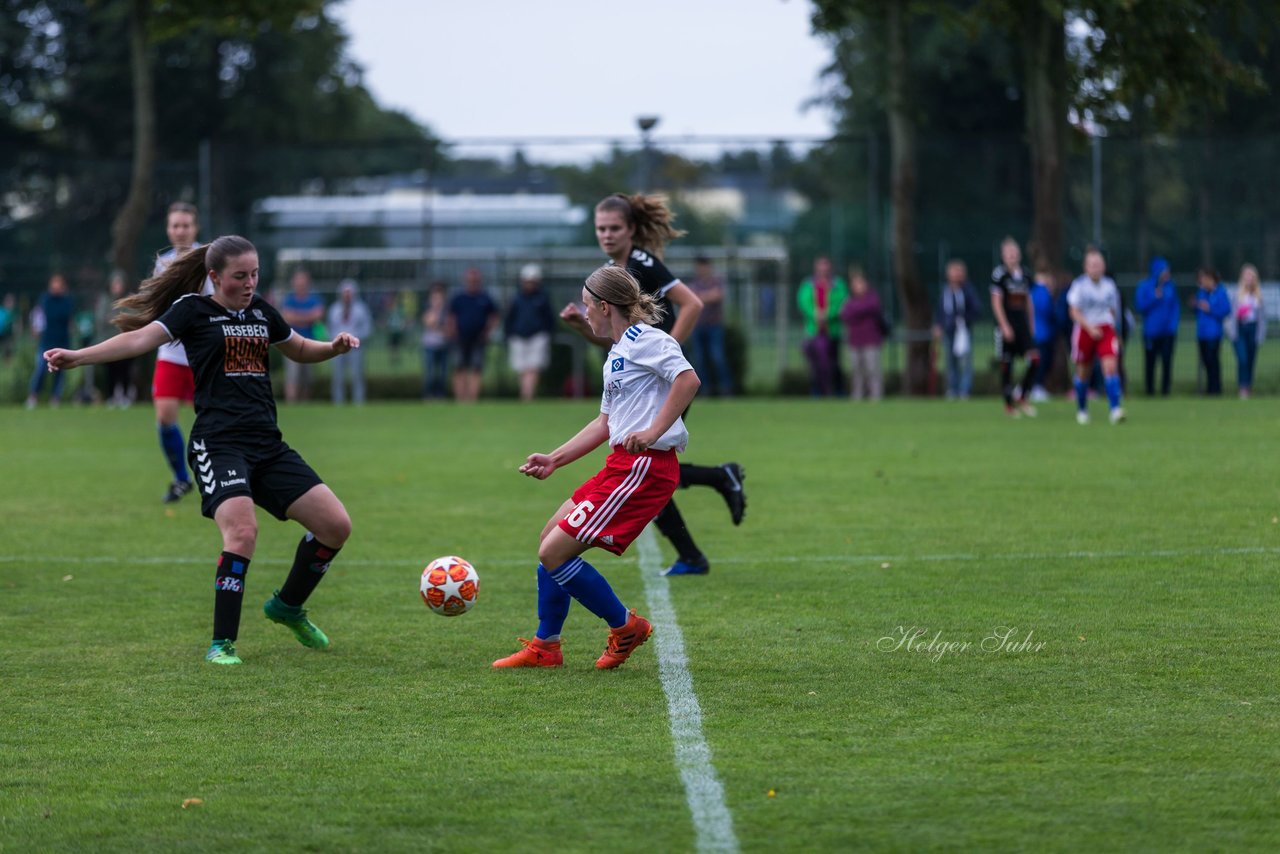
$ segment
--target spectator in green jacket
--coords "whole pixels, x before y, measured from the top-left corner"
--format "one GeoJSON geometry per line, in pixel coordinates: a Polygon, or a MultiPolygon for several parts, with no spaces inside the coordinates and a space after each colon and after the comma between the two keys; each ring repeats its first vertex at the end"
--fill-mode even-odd
{"type": "Polygon", "coordinates": [[[802,348],[810,367],[810,391],[814,397],[831,396],[838,392],[839,350],[841,335],[840,311],[848,296],[848,288],[844,279],[832,274],[832,264],[827,256],[815,258],[813,275],[802,281],[797,292],[797,303],[804,325],[805,338],[802,348]]]}

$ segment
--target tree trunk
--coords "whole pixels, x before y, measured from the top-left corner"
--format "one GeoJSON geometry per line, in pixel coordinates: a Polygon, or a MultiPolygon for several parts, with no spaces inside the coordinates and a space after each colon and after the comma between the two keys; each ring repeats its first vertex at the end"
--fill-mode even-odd
{"type": "Polygon", "coordinates": [[[911,114],[910,103],[906,12],[901,4],[891,0],[886,5],[888,61],[888,116],[891,164],[892,250],[895,283],[903,306],[906,337],[906,361],[904,371],[904,392],[915,395],[927,394],[931,369],[931,314],[928,293],[921,281],[915,258],[915,211],[917,172],[914,119],[911,114]]]}
{"type": "Polygon", "coordinates": [[[1214,161],[1211,137],[1206,135],[1201,144],[1200,170],[1197,191],[1197,215],[1200,244],[1200,265],[1207,267],[1214,268],[1214,247],[1211,222],[1212,198],[1212,183],[1215,177],[1214,172],[1217,165],[1214,161]]]}
{"type": "Polygon", "coordinates": [[[150,211],[156,150],[156,114],[153,73],[146,31],[146,0],[131,0],[129,18],[130,61],[132,70],[134,142],[131,182],[128,195],[112,226],[111,262],[114,268],[125,273],[129,281],[137,281],[136,246],[145,221],[150,211]]]}
{"type": "Polygon", "coordinates": [[[1063,210],[1065,167],[1067,69],[1065,51],[1065,23],[1061,5],[1038,0],[1023,5],[1021,22],[1023,47],[1026,52],[1024,86],[1026,101],[1026,117],[1032,169],[1033,207],[1032,249],[1033,261],[1045,261],[1054,270],[1062,269],[1065,244],[1063,210]]]}

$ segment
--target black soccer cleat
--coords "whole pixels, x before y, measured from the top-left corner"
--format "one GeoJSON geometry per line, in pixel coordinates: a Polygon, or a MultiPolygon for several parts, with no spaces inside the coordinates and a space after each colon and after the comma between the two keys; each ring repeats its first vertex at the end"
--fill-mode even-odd
{"type": "Polygon", "coordinates": [[[731,462],[719,466],[725,475],[725,482],[719,489],[730,510],[732,521],[735,526],[740,525],[745,513],[747,502],[744,484],[745,472],[739,464],[731,462]]]}
{"type": "Polygon", "coordinates": [[[181,481],[175,480],[170,485],[165,495],[162,499],[163,503],[174,503],[180,500],[194,489],[194,484],[190,481],[181,481]]]}

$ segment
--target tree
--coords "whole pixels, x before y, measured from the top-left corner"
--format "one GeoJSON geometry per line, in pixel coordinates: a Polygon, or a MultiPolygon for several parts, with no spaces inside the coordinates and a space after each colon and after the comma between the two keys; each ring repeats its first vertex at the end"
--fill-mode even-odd
{"type": "MultiPolygon", "coordinates": [[[[1273,0],[1081,0],[984,0],[969,11],[972,21],[998,29],[1023,53],[1019,83],[1026,101],[1026,131],[1032,166],[1033,223],[1032,241],[1039,258],[1056,267],[1064,261],[1065,235],[1063,209],[1070,116],[1085,130],[1131,125],[1139,132],[1176,130],[1203,123],[1226,104],[1231,92],[1259,92],[1265,89],[1257,65],[1238,54],[1236,44],[1262,54],[1274,33],[1280,4],[1273,0]]],[[[1141,224],[1139,242],[1145,243],[1145,209],[1139,201],[1134,211],[1141,224]]],[[[1146,171],[1145,153],[1139,146],[1134,173],[1140,176],[1146,171]]],[[[1210,185],[1202,183],[1200,191],[1202,213],[1208,204],[1210,185]]]]}
{"type": "MultiPolygon", "coordinates": [[[[1210,222],[1219,188],[1223,152],[1208,131],[1216,127],[1231,127],[1234,132],[1259,120],[1256,115],[1241,116],[1242,121],[1222,122],[1231,106],[1272,92],[1275,62],[1269,50],[1276,37],[1280,6],[1278,0],[1093,0],[1079,8],[1077,21],[1082,32],[1077,110],[1083,116],[1136,137],[1136,181],[1144,182],[1146,170],[1146,140],[1148,133],[1192,130],[1202,140],[1195,147],[1195,160],[1185,163],[1187,177],[1194,185],[1201,264],[1212,265],[1215,253],[1214,234],[1210,222]]],[[[1139,246],[1145,250],[1147,211],[1141,202],[1137,206],[1139,246]]],[[[1268,107],[1261,109],[1263,127],[1275,113],[1268,107]]],[[[1258,218],[1275,223],[1275,215],[1263,209],[1258,218]]]]}
{"type": "Polygon", "coordinates": [[[128,195],[111,227],[112,243],[110,260],[113,268],[125,273],[127,280],[136,280],[135,257],[138,238],[150,208],[156,149],[156,113],[154,95],[152,52],[147,30],[149,0],[128,0],[128,35],[133,102],[133,151],[132,174],[128,195]]]}
{"type": "Polygon", "coordinates": [[[854,76],[850,73],[869,44],[883,44],[886,80],[884,108],[887,120],[890,152],[891,224],[894,285],[902,302],[907,340],[904,386],[909,394],[927,394],[931,360],[929,333],[932,315],[928,292],[922,283],[916,261],[916,197],[917,185],[916,124],[909,59],[910,53],[909,32],[912,14],[912,3],[883,0],[852,3],[835,0],[815,0],[814,29],[835,35],[838,54],[846,49],[852,56],[838,57],[834,66],[844,74],[844,83],[852,88],[854,76]]]}
{"type": "Polygon", "coordinates": [[[917,171],[915,125],[912,115],[907,57],[909,53],[907,17],[910,13],[908,4],[889,0],[884,11],[885,16],[888,56],[888,104],[891,165],[892,232],[895,282],[905,310],[907,341],[907,355],[904,382],[906,391],[911,394],[927,394],[932,357],[928,334],[932,313],[927,292],[921,280],[915,256],[917,171]]]}
{"type": "MultiPolygon", "coordinates": [[[[111,264],[115,269],[125,272],[129,280],[136,277],[135,262],[138,237],[149,213],[156,154],[155,46],[158,41],[180,37],[206,25],[209,20],[207,6],[186,0],[125,0],[128,4],[128,34],[133,102],[133,163],[128,195],[112,226],[111,264]]],[[[231,33],[261,26],[288,26],[296,16],[319,13],[325,0],[224,0],[219,5],[220,17],[215,19],[214,29],[231,33]]]]}
{"type": "MultiPolygon", "coordinates": [[[[429,132],[400,112],[381,109],[361,83],[361,69],[346,56],[347,36],[319,0],[311,5],[319,12],[269,19],[283,4],[236,2],[229,7],[254,12],[255,17],[212,16],[187,3],[144,6],[155,108],[154,149],[149,157],[135,144],[133,87],[128,19],[134,0],[7,0],[7,15],[0,18],[0,180],[7,188],[0,205],[0,222],[11,212],[21,219],[14,228],[0,229],[0,252],[12,252],[12,265],[29,265],[24,281],[42,279],[49,266],[95,266],[130,239],[110,240],[111,225],[123,208],[133,182],[153,173],[146,160],[168,167],[149,193],[135,192],[131,199],[144,202],[144,241],[154,248],[163,237],[154,218],[145,219],[152,204],[195,194],[195,161],[201,142],[210,141],[214,210],[203,212],[205,225],[246,227],[253,200],[272,192],[296,192],[304,182],[435,168],[437,148],[429,132]],[[122,167],[137,155],[143,162],[122,167]]],[[[125,252],[115,262],[130,268],[146,262],[125,252]]]]}
{"type": "Polygon", "coordinates": [[[1067,94],[1064,5],[1054,0],[1028,0],[1014,3],[1015,36],[1023,46],[1023,76],[1026,101],[1026,123],[1031,165],[1033,213],[1031,247],[1034,261],[1047,263],[1052,269],[1060,269],[1064,261],[1065,239],[1063,204],[1066,169],[1067,94]]]}

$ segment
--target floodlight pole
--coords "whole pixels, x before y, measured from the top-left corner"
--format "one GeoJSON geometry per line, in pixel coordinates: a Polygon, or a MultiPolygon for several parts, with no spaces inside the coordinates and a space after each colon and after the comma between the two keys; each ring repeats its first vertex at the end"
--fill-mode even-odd
{"type": "Polygon", "coordinates": [[[642,147],[639,185],[637,189],[642,192],[650,189],[653,173],[652,129],[660,122],[660,117],[655,115],[644,115],[636,118],[636,122],[641,134],[642,147]]]}

